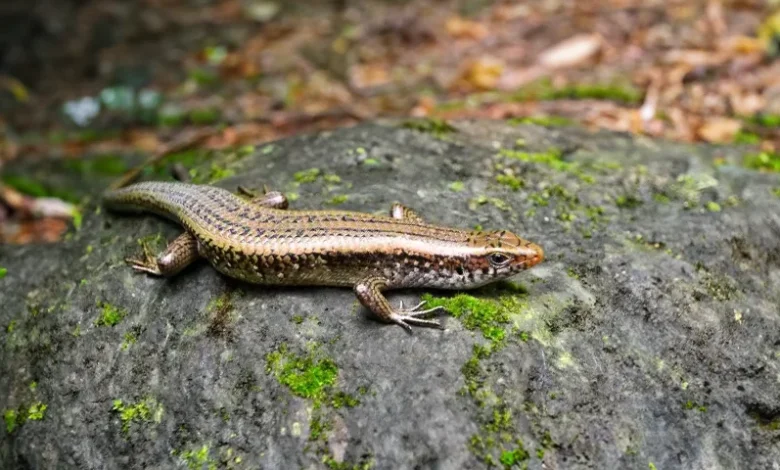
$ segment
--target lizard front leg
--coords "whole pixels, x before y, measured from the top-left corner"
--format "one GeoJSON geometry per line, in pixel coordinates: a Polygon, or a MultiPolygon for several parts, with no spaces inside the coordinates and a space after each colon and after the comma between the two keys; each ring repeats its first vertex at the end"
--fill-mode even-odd
{"type": "Polygon", "coordinates": [[[408,332],[412,332],[410,325],[439,328],[443,328],[438,320],[429,320],[418,318],[443,309],[444,308],[440,306],[424,310],[419,309],[424,306],[425,302],[422,302],[412,309],[404,310],[402,303],[400,309],[394,309],[382,292],[387,286],[387,282],[383,277],[374,276],[364,279],[355,285],[354,291],[358,299],[362,305],[370,310],[382,321],[386,323],[395,323],[402,327],[408,332]]]}
{"type": "Polygon", "coordinates": [[[425,223],[422,217],[417,214],[414,210],[399,203],[393,203],[390,210],[390,216],[395,219],[403,220],[407,220],[419,223],[425,223]]]}
{"type": "Polygon", "coordinates": [[[189,233],[185,232],[172,241],[163,252],[155,257],[144,247],[144,259],[135,259],[129,258],[125,260],[133,269],[140,272],[144,272],[158,276],[170,277],[177,274],[200,257],[198,250],[198,244],[196,239],[189,233]]]}

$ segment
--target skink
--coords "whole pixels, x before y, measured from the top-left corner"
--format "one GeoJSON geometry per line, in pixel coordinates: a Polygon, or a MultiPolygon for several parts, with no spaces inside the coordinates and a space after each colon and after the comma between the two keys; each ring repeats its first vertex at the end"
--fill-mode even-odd
{"type": "Polygon", "coordinates": [[[382,292],[388,289],[416,288],[469,289],[508,277],[541,262],[544,256],[542,248],[508,231],[471,231],[428,224],[412,210],[399,204],[393,205],[388,216],[346,211],[287,210],[287,200],[280,192],[268,192],[250,199],[242,198],[224,189],[209,186],[167,182],[143,182],[105,193],[104,202],[109,209],[123,211],[147,211],[170,218],[182,226],[185,232],[177,238],[158,256],[126,260],[135,270],[161,276],[173,276],[199,258],[204,258],[218,271],[230,277],[255,284],[343,286],[352,287],[360,303],[386,323],[396,323],[411,333],[410,325],[440,327],[440,322],[425,317],[437,309],[423,309],[424,303],[409,309],[392,307],[382,292]]]}

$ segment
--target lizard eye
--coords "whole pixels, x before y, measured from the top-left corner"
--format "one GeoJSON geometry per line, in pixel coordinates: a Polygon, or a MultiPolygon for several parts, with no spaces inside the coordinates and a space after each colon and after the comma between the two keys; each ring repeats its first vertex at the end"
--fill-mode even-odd
{"type": "Polygon", "coordinates": [[[509,263],[511,259],[508,255],[500,253],[493,253],[488,256],[488,260],[492,266],[498,268],[503,267],[509,263]]]}

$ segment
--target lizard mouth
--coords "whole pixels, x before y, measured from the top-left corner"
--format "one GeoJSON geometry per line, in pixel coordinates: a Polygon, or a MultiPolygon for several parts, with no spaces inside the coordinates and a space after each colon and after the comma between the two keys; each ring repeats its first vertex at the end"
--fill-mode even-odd
{"type": "Polygon", "coordinates": [[[544,250],[539,246],[530,242],[523,247],[522,253],[516,256],[516,261],[526,269],[535,266],[544,260],[544,250]]]}

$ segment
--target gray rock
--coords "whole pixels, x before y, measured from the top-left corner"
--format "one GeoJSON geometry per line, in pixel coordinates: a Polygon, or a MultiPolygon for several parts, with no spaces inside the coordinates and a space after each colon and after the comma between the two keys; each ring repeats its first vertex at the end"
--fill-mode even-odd
{"type": "MultiPolygon", "coordinates": [[[[203,262],[168,281],[134,274],[121,259],[140,253],[139,238],[159,247],[179,233],[177,226],[154,216],[117,216],[88,205],[82,227],[60,245],[0,247],[0,266],[7,268],[0,290],[0,402],[8,429],[0,432],[1,468],[376,468],[380,469],[522,467],[537,468],[780,469],[780,214],[780,175],[744,169],[740,148],[679,145],[612,133],[590,134],[580,129],[463,122],[452,132],[426,124],[427,132],[384,123],[283,140],[258,149],[219,156],[228,173],[204,163],[199,173],[225,187],[269,185],[301,196],[292,207],[320,208],[344,200],[340,208],[385,212],[396,199],[414,208],[431,221],[460,227],[508,228],[545,247],[546,261],[507,284],[447,300],[458,318],[447,318],[447,331],[416,329],[413,335],[371,319],[346,288],[264,288],[227,280],[203,262]]],[[[391,299],[413,302],[420,292],[398,292],[391,299]]]]}

